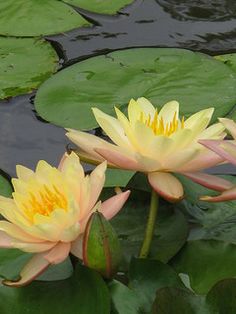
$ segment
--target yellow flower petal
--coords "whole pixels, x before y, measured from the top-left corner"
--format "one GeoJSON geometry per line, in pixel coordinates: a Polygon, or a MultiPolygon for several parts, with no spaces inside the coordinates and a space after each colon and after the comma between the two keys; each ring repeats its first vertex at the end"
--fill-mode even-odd
{"type": "Polygon", "coordinates": [[[178,121],[179,117],[179,103],[176,101],[171,101],[167,103],[162,107],[162,108],[159,113],[159,117],[160,119],[163,118],[163,121],[166,123],[164,124],[170,123],[173,119],[175,114],[176,114],[176,118],[178,121]]]}

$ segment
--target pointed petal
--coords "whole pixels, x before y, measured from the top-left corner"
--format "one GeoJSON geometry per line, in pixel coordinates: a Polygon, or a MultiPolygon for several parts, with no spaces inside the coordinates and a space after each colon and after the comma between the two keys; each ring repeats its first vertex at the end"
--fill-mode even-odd
{"type": "Polygon", "coordinates": [[[179,117],[179,103],[177,101],[173,100],[165,104],[160,111],[158,117],[159,115],[159,119],[163,118],[164,123],[166,124],[172,122],[175,114],[176,116],[177,121],[179,117]]]}
{"type": "Polygon", "coordinates": [[[236,200],[236,187],[235,187],[231,189],[226,191],[221,194],[217,196],[202,196],[200,199],[200,200],[210,202],[221,202],[233,200],[236,200]]]}
{"type": "Polygon", "coordinates": [[[176,202],[182,199],[184,194],[183,187],[179,180],[171,174],[170,173],[160,172],[153,172],[148,174],[148,178],[149,182],[152,187],[159,195],[165,199],[170,202],[176,202]]]}
{"type": "Polygon", "coordinates": [[[223,141],[211,140],[200,140],[199,143],[200,143],[216,153],[224,159],[225,159],[236,166],[236,141],[229,141],[221,140],[223,141]]]}
{"type": "Polygon", "coordinates": [[[235,140],[236,138],[236,124],[233,120],[225,118],[219,118],[219,120],[230,133],[235,140]]]}
{"type": "Polygon", "coordinates": [[[33,256],[31,260],[25,265],[20,274],[21,278],[17,281],[3,280],[2,284],[13,287],[18,287],[26,285],[32,281],[46,270],[50,264],[44,257],[44,253],[40,253],[33,256]]]}
{"type": "Polygon", "coordinates": [[[197,140],[210,139],[223,139],[225,137],[226,133],[224,133],[225,128],[223,124],[221,123],[217,123],[212,125],[206,129],[201,133],[198,135],[197,140]]]}
{"type": "Polygon", "coordinates": [[[44,240],[36,238],[31,235],[27,233],[22,229],[18,227],[18,226],[7,221],[1,220],[0,223],[0,230],[3,231],[10,236],[18,240],[26,242],[30,242],[34,243],[41,242],[45,242],[44,240]]]}
{"type": "Polygon", "coordinates": [[[0,231],[0,248],[10,248],[14,247],[12,245],[12,240],[13,240],[11,236],[7,235],[4,231],[0,231]]]}
{"type": "Polygon", "coordinates": [[[110,198],[102,203],[100,212],[104,215],[107,220],[109,220],[115,216],[121,209],[127,200],[130,194],[130,193],[129,189],[128,191],[121,193],[110,198]]]}
{"type": "MultiPolygon", "coordinates": [[[[141,113],[142,111],[141,107],[138,102],[133,99],[131,99],[128,105],[128,117],[131,125],[135,124],[140,118],[141,113]]],[[[117,112],[120,110],[116,110],[116,112],[118,119],[119,117],[119,112],[117,115],[117,112]]],[[[122,120],[120,119],[119,119],[120,121],[122,120]]],[[[121,116],[120,117],[121,119],[121,116]]]]}
{"type": "Polygon", "coordinates": [[[109,146],[107,142],[96,136],[88,133],[74,130],[70,129],[66,129],[69,131],[66,134],[67,137],[83,151],[87,153],[92,157],[98,160],[104,161],[103,160],[94,150],[95,147],[103,147],[107,148],[109,146]]]}
{"type": "Polygon", "coordinates": [[[101,156],[109,162],[110,162],[120,168],[126,169],[129,170],[137,170],[139,169],[139,165],[137,161],[133,158],[130,156],[123,153],[117,149],[118,150],[112,150],[101,148],[95,148],[95,151],[101,156]]]}
{"type": "Polygon", "coordinates": [[[50,250],[44,257],[50,264],[58,264],[62,262],[66,259],[69,254],[71,247],[71,243],[60,242],[50,250]]]}
{"type": "Polygon", "coordinates": [[[116,145],[127,148],[130,147],[130,144],[127,137],[125,135],[124,130],[120,122],[116,119],[115,118],[104,113],[100,110],[96,108],[92,108],[96,120],[100,126],[105,132],[108,136],[116,145]]]}
{"type": "Polygon", "coordinates": [[[99,196],[103,188],[105,181],[105,172],[107,168],[107,163],[106,161],[96,167],[92,172],[89,177],[90,192],[88,206],[87,211],[92,209],[96,203],[99,196]]]}
{"type": "Polygon", "coordinates": [[[37,253],[46,251],[52,248],[56,245],[56,243],[47,241],[39,243],[29,243],[21,241],[18,241],[14,239],[12,239],[12,247],[19,249],[25,252],[33,253],[37,253]]]}
{"type": "Polygon", "coordinates": [[[71,247],[71,253],[75,256],[82,260],[83,258],[83,233],[81,236],[80,234],[76,240],[72,242],[71,247]]]}
{"type": "Polygon", "coordinates": [[[201,129],[203,130],[206,128],[210,121],[214,111],[214,108],[209,108],[200,111],[190,116],[185,122],[185,128],[193,129],[194,128],[198,128],[199,122],[201,125],[203,119],[204,121],[204,125],[202,125],[201,129]]]}
{"type": "Polygon", "coordinates": [[[27,182],[34,174],[34,172],[32,170],[21,165],[16,165],[16,169],[17,177],[22,180],[27,182]]]}
{"type": "Polygon", "coordinates": [[[84,176],[84,171],[82,165],[80,164],[80,160],[78,156],[75,152],[72,152],[68,155],[67,153],[63,159],[63,162],[61,161],[60,169],[62,173],[64,173],[66,177],[74,177],[74,176],[78,179],[76,180],[81,180],[84,176]]]}
{"type": "Polygon", "coordinates": [[[156,110],[149,100],[144,97],[142,97],[137,99],[137,102],[142,111],[143,111],[148,118],[149,114],[151,117],[152,118],[153,118],[156,112],[156,110]]]}
{"type": "Polygon", "coordinates": [[[233,183],[222,178],[218,177],[214,175],[210,175],[205,173],[199,172],[186,172],[182,174],[193,181],[206,187],[217,191],[224,191],[232,188],[234,185],[233,183]]]}
{"type": "Polygon", "coordinates": [[[215,166],[224,161],[220,156],[209,150],[209,151],[202,150],[199,153],[196,157],[191,160],[184,165],[177,169],[176,172],[180,173],[185,172],[193,172],[198,171],[215,166]]]}

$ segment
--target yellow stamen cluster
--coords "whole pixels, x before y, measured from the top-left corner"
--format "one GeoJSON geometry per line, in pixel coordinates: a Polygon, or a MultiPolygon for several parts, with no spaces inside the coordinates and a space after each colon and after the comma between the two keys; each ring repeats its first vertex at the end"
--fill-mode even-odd
{"type": "Polygon", "coordinates": [[[67,200],[63,193],[59,191],[57,187],[54,184],[51,189],[45,185],[44,184],[40,191],[37,191],[37,194],[30,192],[29,195],[28,201],[24,205],[26,215],[31,218],[32,221],[34,216],[37,213],[45,216],[49,216],[52,213],[54,209],[59,208],[66,210],[67,208],[67,200]]]}
{"type": "Polygon", "coordinates": [[[169,136],[177,131],[179,127],[179,123],[181,129],[184,129],[184,116],[181,121],[180,123],[176,118],[176,111],[173,118],[171,122],[167,123],[166,124],[162,117],[160,118],[159,119],[158,113],[157,109],[154,116],[152,120],[150,113],[146,119],[144,112],[141,112],[139,121],[145,124],[152,129],[155,135],[160,135],[169,136]]]}

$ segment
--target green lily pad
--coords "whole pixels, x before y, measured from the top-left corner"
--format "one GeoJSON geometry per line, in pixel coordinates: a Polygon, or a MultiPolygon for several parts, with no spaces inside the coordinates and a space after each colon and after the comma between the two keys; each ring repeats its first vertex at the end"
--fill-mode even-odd
{"type": "Polygon", "coordinates": [[[178,273],[188,274],[191,288],[197,293],[202,294],[207,293],[212,287],[215,284],[220,280],[236,276],[236,270],[235,266],[236,262],[236,246],[227,242],[210,240],[200,240],[196,241],[189,241],[179,253],[172,261],[172,265],[178,273]]]}
{"type": "Polygon", "coordinates": [[[110,298],[108,289],[101,277],[97,273],[82,266],[78,265],[74,275],[70,278],[65,280],[49,282],[50,281],[36,281],[25,287],[15,289],[7,287],[0,286],[0,313],[5,314],[13,313],[18,314],[26,313],[29,314],[52,314],[56,313],[59,314],[74,313],[85,314],[91,313],[102,314],[110,314],[110,298]]]}
{"type": "Polygon", "coordinates": [[[0,34],[7,36],[20,36],[27,37],[56,34],[83,26],[90,25],[90,23],[86,20],[70,6],[60,1],[54,0],[45,0],[41,1],[35,0],[10,0],[6,1],[1,1],[0,6],[0,34]]]}
{"type": "Polygon", "coordinates": [[[83,9],[98,13],[105,14],[114,14],[122,8],[127,5],[132,3],[135,0],[88,0],[90,1],[84,0],[65,0],[64,2],[77,6],[83,9]]]}
{"type": "Polygon", "coordinates": [[[236,103],[236,73],[222,62],[203,54],[181,49],[165,48],[136,48],[117,51],[104,55],[91,58],[73,65],[58,73],[43,84],[36,95],[35,104],[36,109],[43,118],[55,124],[76,129],[88,130],[97,126],[90,107],[96,107],[114,116],[114,105],[125,108],[130,99],[142,96],[146,97],[156,106],[160,108],[165,102],[175,99],[181,103],[180,112],[187,116],[199,110],[213,106],[215,107],[215,117],[226,115],[236,103]]]}
{"type": "Polygon", "coordinates": [[[39,87],[40,84],[52,75],[57,69],[58,57],[51,45],[44,40],[27,38],[22,39],[12,38],[0,38],[0,99],[2,99],[18,95],[28,93],[39,87]]]}
{"type": "Polygon", "coordinates": [[[233,54],[227,54],[215,56],[215,59],[219,60],[220,61],[221,61],[228,66],[234,71],[236,72],[236,53],[231,53],[233,54]]]}
{"type": "Polygon", "coordinates": [[[0,195],[7,197],[10,197],[12,193],[13,190],[11,185],[9,181],[2,175],[0,173],[0,195]]]}
{"type": "Polygon", "coordinates": [[[124,170],[120,169],[114,169],[108,168],[106,171],[106,180],[104,186],[105,187],[125,187],[133,176],[134,176],[135,172],[133,171],[124,170]]]}
{"type": "MultiPolygon", "coordinates": [[[[124,268],[132,256],[138,256],[139,252],[145,232],[146,223],[149,209],[149,193],[141,193],[132,191],[131,196],[122,209],[119,214],[114,217],[111,222],[113,226],[118,234],[124,253],[124,268]]],[[[158,212],[158,216],[151,248],[150,257],[157,259],[163,262],[166,262],[172,258],[180,249],[184,244],[188,235],[188,226],[184,215],[180,212],[175,210],[172,206],[165,203],[161,204],[158,212]]]]}
{"type": "MultiPolygon", "coordinates": [[[[225,241],[231,243],[236,244],[236,201],[230,201],[218,203],[212,203],[200,201],[198,197],[205,195],[214,195],[218,194],[218,193],[203,187],[182,176],[178,176],[184,186],[185,194],[185,198],[182,202],[177,205],[180,209],[188,215],[191,222],[196,223],[192,227],[190,232],[189,239],[193,240],[206,239],[211,239],[225,241]]],[[[236,176],[225,175],[219,176],[236,184],[236,176]]]]}
{"type": "Polygon", "coordinates": [[[165,288],[158,290],[155,302],[152,311],[153,314],[217,314],[232,314],[236,312],[236,301],[235,297],[236,289],[236,279],[226,279],[216,284],[209,292],[206,296],[199,296],[195,295],[189,291],[177,288],[171,287],[165,288]]]}

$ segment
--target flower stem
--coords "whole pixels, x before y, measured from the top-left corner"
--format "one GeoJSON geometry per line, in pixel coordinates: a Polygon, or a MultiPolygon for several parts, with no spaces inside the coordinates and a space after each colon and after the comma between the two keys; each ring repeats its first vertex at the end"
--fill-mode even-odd
{"type": "Polygon", "coordinates": [[[147,258],[147,257],[149,253],[152,240],[157,216],[159,202],[159,198],[157,193],[153,190],[152,189],[151,198],[150,207],[148,219],[147,223],[146,228],[144,239],[142,245],[139,256],[141,258],[147,258]]]}

